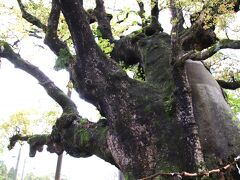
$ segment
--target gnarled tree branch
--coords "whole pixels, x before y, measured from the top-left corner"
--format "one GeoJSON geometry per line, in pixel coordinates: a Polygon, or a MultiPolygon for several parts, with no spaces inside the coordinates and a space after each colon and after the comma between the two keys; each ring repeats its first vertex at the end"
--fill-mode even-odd
{"type": "Polygon", "coordinates": [[[72,100],[66,96],[62,90],[60,89],[37,67],[33,65],[27,61],[23,59],[22,59],[20,55],[15,53],[10,46],[6,42],[0,41],[0,49],[1,47],[0,53],[0,57],[6,58],[13,64],[14,64],[16,68],[19,68],[30,74],[38,80],[40,85],[44,87],[50,97],[52,97],[62,108],[64,112],[72,112],[77,113],[77,109],[76,106],[72,100]]]}
{"type": "Polygon", "coordinates": [[[108,127],[107,121],[103,119],[97,122],[98,123],[93,123],[81,118],[80,116],[75,116],[74,114],[66,115],[63,114],[60,118],[57,119],[57,123],[53,128],[52,134],[43,134],[27,136],[23,136],[20,134],[13,135],[10,139],[10,143],[8,147],[10,149],[12,149],[18,141],[27,141],[30,147],[30,151],[29,153],[30,157],[34,157],[37,151],[40,152],[43,150],[43,146],[47,144],[47,151],[54,153],[60,154],[65,151],[72,156],[77,157],[88,157],[92,155],[96,155],[101,158],[112,164],[117,166],[116,162],[114,161],[110,152],[108,149],[107,139],[108,127]],[[74,120],[66,126],[61,123],[66,122],[69,118],[74,120]]]}

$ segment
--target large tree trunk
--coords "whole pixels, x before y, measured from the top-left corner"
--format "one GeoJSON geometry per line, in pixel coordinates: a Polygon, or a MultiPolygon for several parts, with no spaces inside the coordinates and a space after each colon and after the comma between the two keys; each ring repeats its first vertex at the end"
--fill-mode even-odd
{"type": "MultiPolygon", "coordinates": [[[[171,74],[174,72],[170,64],[171,51],[170,36],[164,33],[162,33],[140,40],[139,45],[146,77],[146,82],[139,82],[128,80],[125,82],[117,78],[112,80],[118,83],[117,87],[121,87],[121,91],[106,88],[109,84],[101,85],[107,96],[102,95],[100,99],[101,111],[109,123],[109,130],[107,136],[107,146],[116,164],[125,174],[128,178],[133,179],[139,178],[151,175],[158,171],[173,172],[185,170],[194,171],[196,168],[191,159],[195,152],[189,150],[187,138],[192,135],[178,118],[176,103],[182,95],[177,93],[178,88],[174,78],[179,78],[171,74]]],[[[190,59],[185,65],[184,70],[190,86],[187,91],[192,95],[193,113],[196,120],[197,134],[201,144],[201,153],[203,153],[204,160],[206,168],[215,168],[224,161],[239,151],[239,130],[233,121],[231,111],[224,97],[221,89],[217,83],[201,63],[192,62],[190,59]]],[[[84,82],[81,77],[75,76],[74,81],[84,82]]],[[[181,110],[188,113],[190,107],[181,110]]],[[[94,72],[93,68],[85,72],[94,72]]],[[[96,72],[95,77],[90,79],[97,79],[96,72]]],[[[87,68],[92,68],[89,64],[87,68]]],[[[81,68],[75,71],[81,71],[81,68]]]]}
{"type": "MultiPolygon", "coordinates": [[[[22,60],[18,54],[14,54],[10,48],[4,44],[4,48],[1,53],[17,66],[23,69],[30,69],[32,74],[37,78],[47,91],[63,108],[63,114],[57,121],[50,136],[41,137],[40,144],[36,136],[32,138],[22,137],[23,141],[28,139],[32,157],[43,144],[47,144],[49,151],[61,154],[64,150],[69,154],[75,157],[87,157],[94,154],[115,165],[121,170],[128,179],[136,179],[151,175],[159,171],[168,172],[195,171],[207,168],[212,169],[240,151],[240,139],[239,129],[233,120],[231,111],[218,84],[202,64],[188,60],[184,63],[177,63],[182,52],[184,42],[174,45],[174,38],[165,33],[157,31],[147,37],[130,38],[126,37],[119,40],[116,44],[112,57],[116,60],[120,59],[133,64],[139,62],[144,69],[145,75],[145,82],[130,79],[114,60],[105,56],[96,43],[89,26],[85,12],[82,6],[82,1],[76,0],[59,0],[58,2],[70,30],[76,53],[76,59],[72,63],[69,69],[75,88],[81,97],[96,106],[103,117],[98,123],[91,123],[80,117],[77,112],[76,107],[70,100],[34,67],[22,60]]],[[[186,41],[190,42],[193,35],[191,34],[186,41]]],[[[104,35],[112,38],[111,32],[104,35]]],[[[98,21],[107,21],[98,17],[98,21]]],[[[177,12],[175,7],[173,14],[177,12]]]]}

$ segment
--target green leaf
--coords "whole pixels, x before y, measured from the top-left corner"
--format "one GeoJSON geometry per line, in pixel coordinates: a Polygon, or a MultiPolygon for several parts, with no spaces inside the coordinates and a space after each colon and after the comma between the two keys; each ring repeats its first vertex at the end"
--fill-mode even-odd
{"type": "Polygon", "coordinates": [[[239,114],[240,112],[240,96],[238,94],[234,93],[231,91],[226,91],[227,95],[227,99],[229,104],[235,115],[239,114]]]}
{"type": "Polygon", "coordinates": [[[66,49],[60,49],[60,51],[59,55],[56,60],[55,64],[54,69],[57,70],[65,69],[68,63],[71,56],[72,55],[68,53],[70,52],[66,49]]]}

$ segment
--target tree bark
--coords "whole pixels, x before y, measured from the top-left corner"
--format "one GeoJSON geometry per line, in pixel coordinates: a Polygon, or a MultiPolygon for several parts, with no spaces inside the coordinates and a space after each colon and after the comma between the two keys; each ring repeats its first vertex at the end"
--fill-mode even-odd
{"type": "MultiPolygon", "coordinates": [[[[10,147],[14,146],[16,140],[27,140],[30,145],[30,155],[34,156],[37,151],[41,151],[43,145],[48,145],[48,151],[60,154],[64,151],[75,157],[88,157],[94,154],[118,167],[124,174],[127,179],[135,179],[150,176],[159,171],[169,172],[198,171],[206,167],[210,169],[216,167],[233,155],[240,151],[240,141],[239,129],[236,123],[232,121],[231,111],[225,100],[221,89],[218,84],[199,61],[209,57],[222,48],[239,48],[239,41],[226,40],[217,42],[212,42],[209,49],[195,48],[196,40],[196,32],[201,29],[204,13],[195,22],[190,29],[184,30],[183,26],[184,20],[181,10],[176,8],[175,0],[170,1],[172,16],[177,19],[178,23],[174,24],[171,35],[161,32],[160,28],[149,34],[145,32],[124,37],[116,41],[112,56],[116,61],[121,60],[129,65],[139,63],[144,68],[145,78],[143,82],[130,79],[114,60],[106,56],[97,45],[92,34],[86,12],[84,11],[82,1],[74,0],[59,0],[52,2],[57,2],[67,22],[73,41],[76,54],[76,58],[69,69],[74,87],[81,97],[96,106],[102,116],[101,120],[96,123],[92,123],[79,116],[74,103],[34,66],[24,60],[4,43],[1,47],[0,56],[7,58],[18,67],[34,76],[46,90],[51,97],[60,104],[64,111],[54,126],[51,135],[22,137],[21,135],[12,137],[10,147]],[[192,43],[190,48],[183,47],[186,40],[192,43]]],[[[99,13],[97,19],[104,37],[112,39],[112,35],[103,5],[103,1],[99,0],[96,12],[99,13]]],[[[47,27],[43,26],[39,21],[33,21],[42,29],[49,28],[53,30],[46,33],[46,38],[52,35],[56,36],[59,13],[59,9],[53,6],[47,27]]],[[[57,54],[64,44],[60,43],[56,45],[57,40],[53,42],[52,50],[57,54]]],[[[154,5],[152,11],[153,19],[158,17],[159,10],[156,5],[157,1],[153,1],[154,5]]],[[[142,1],[138,1],[140,8],[139,13],[144,21],[143,14],[144,10],[142,1]]],[[[233,166],[231,170],[236,170],[233,166]]]]}

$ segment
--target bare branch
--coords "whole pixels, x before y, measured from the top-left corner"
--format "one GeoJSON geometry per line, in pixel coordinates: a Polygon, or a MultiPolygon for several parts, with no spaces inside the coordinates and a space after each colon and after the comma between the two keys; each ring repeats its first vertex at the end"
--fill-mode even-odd
{"type": "Polygon", "coordinates": [[[218,84],[223,88],[226,89],[236,90],[236,89],[240,88],[240,81],[235,81],[229,82],[222,80],[217,80],[218,84]]]}
{"type": "Polygon", "coordinates": [[[96,16],[98,22],[98,26],[103,38],[106,39],[110,39],[108,40],[113,41],[113,37],[110,24],[110,19],[107,14],[105,10],[104,3],[104,1],[102,0],[96,0],[96,9],[95,7],[94,12],[96,16]]]}
{"type": "Polygon", "coordinates": [[[38,80],[40,85],[44,87],[50,97],[52,97],[62,108],[64,112],[72,112],[77,113],[77,109],[76,106],[73,101],[66,96],[63,91],[56,86],[39,68],[33,65],[27,61],[21,58],[20,55],[16,54],[9,45],[8,43],[1,41],[0,42],[0,49],[1,47],[0,53],[0,57],[7,58],[10,62],[14,64],[16,68],[19,68],[30,74],[38,80]]]}
{"type": "Polygon", "coordinates": [[[41,29],[45,32],[47,31],[47,26],[42,23],[39,19],[27,12],[21,0],[17,0],[18,3],[21,11],[22,13],[22,17],[30,23],[36,26],[41,29]]]}
{"type": "MultiPolygon", "coordinates": [[[[212,1],[208,1],[207,3],[206,1],[202,9],[198,14],[197,12],[198,16],[193,19],[195,19],[193,23],[192,21],[192,26],[186,31],[181,35],[181,37],[182,41],[186,41],[184,40],[189,39],[196,35],[192,32],[196,32],[198,29],[203,27],[206,14],[205,10],[206,12],[208,10],[206,10],[209,6],[209,3],[212,1]]],[[[212,16],[217,12],[210,11],[211,15],[210,13],[209,16],[212,15],[212,16]]],[[[218,9],[216,8],[215,8],[216,10],[215,11],[218,9]]]]}

